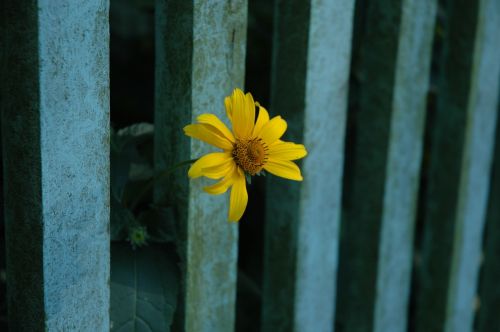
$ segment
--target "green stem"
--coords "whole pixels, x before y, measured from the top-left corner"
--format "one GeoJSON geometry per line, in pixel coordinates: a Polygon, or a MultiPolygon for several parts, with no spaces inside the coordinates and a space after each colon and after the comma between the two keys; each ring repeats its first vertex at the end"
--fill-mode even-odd
{"type": "Polygon", "coordinates": [[[162,181],[174,171],[183,166],[188,165],[197,161],[199,159],[193,159],[191,160],[183,161],[175,165],[168,169],[163,171],[149,181],[135,197],[135,198],[130,205],[130,210],[134,210],[145,194],[152,188],[155,183],[159,183],[162,181]]]}

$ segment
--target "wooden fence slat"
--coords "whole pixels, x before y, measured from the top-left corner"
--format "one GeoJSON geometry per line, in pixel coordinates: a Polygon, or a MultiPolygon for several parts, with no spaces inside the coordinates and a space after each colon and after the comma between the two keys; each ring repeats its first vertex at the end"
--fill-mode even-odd
{"type": "Polygon", "coordinates": [[[33,1],[5,1],[3,14],[5,39],[2,91],[2,125],[4,160],[4,174],[9,328],[13,330],[40,331],[66,331],[70,330],[101,331],[109,330],[109,120],[109,55],[108,1],[101,0],[53,2],[48,0],[33,1]]]}
{"type": "Polygon", "coordinates": [[[426,100],[429,83],[431,52],[437,3],[433,0],[422,1],[404,0],[402,4],[398,51],[392,104],[393,108],[387,166],[379,249],[379,261],[377,269],[375,311],[375,331],[406,331],[413,255],[413,239],[422,152],[424,123],[426,108],[426,100]]]}
{"type": "Polygon", "coordinates": [[[429,189],[426,195],[426,210],[424,214],[424,228],[422,248],[422,264],[418,277],[419,290],[416,311],[416,331],[472,331],[475,310],[474,305],[481,252],[481,244],[485,217],[497,111],[498,88],[500,69],[500,42],[497,33],[500,28],[500,2],[493,0],[483,0],[476,2],[456,0],[451,3],[442,60],[443,72],[439,88],[437,112],[434,118],[429,167],[429,189]]]}
{"type": "Polygon", "coordinates": [[[467,110],[468,123],[466,131],[466,140],[461,166],[461,173],[454,239],[450,282],[447,303],[447,311],[445,332],[472,331],[475,313],[474,306],[482,246],[483,233],[486,211],[494,142],[500,74],[500,40],[497,35],[500,28],[500,2],[493,0],[482,0],[479,4],[479,8],[477,28],[475,39],[471,78],[471,87],[469,91],[467,110]]]}
{"type": "MultiPolygon", "coordinates": [[[[483,246],[484,256],[484,260],[480,280],[479,298],[480,302],[477,320],[477,332],[484,332],[494,331],[500,329],[500,317],[498,314],[500,311],[500,289],[497,284],[500,279],[500,177],[500,118],[497,114],[496,143],[490,190],[485,229],[485,242],[483,246]]],[[[500,101],[497,108],[500,112],[500,101]]]]}
{"type": "MultiPolygon", "coordinates": [[[[185,136],[182,129],[185,125],[192,123],[200,113],[213,113],[225,120],[224,97],[231,94],[232,90],[243,85],[245,57],[247,2],[243,0],[190,1],[180,0],[169,1],[156,0],[156,68],[155,133],[155,165],[157,171],[165,170],[181,161],[197,158],[214,149],[197,140],[192,140],[185,136]]],[[[177,318],[185,331],[233,331],[235,317],[238,226],[227,222],[228,196],[210,196],[201,189],[210,182],[200,179],[189,183],[186,169],[177,171],[163,186],[155,189],[156,202],[175,206],[180,239],[178,244],[183,265],[184,282],[181,314],[177,318]]]]}
{"type": "Polygon", "coordinates": [[[276,10],[274,57],[271,115],[281,115],[288,121],[288,129],[284,139],[304,143],[310,153],[302,163],[303,183],[297,183],[268,176],[267,197],[262,329],[266,331],[331,331],[333,327],[341,190],[344,139],[350,57],[352,21],[354,1],[277,1],[276,10]]]}
{"type": "Polygon", "coordinates": [[[345,191],[339,278],[338,317],[337,324],[344,331],[405,331],[407,326],[407,314],[411,275],[414,227],[422,150],[427,91],[429,83],[431,51],[434,23],[437,4],[435,0],[406,0],[402,1],[375,1],[368,4],[364,31],[360,31],[360,47],[359,61],[352,66],[359,80],[353,92],[355,101],[347,150],[352,149],[352,156],[348,155],[346,165],[347,178],[345,191]]]}

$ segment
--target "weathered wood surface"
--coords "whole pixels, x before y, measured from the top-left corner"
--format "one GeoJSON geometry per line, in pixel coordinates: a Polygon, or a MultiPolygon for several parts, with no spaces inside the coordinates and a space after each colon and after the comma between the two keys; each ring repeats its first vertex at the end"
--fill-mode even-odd
{"type": "MultiPolygon", "coordinates": [[[[485,239],[483,247],[484,260],[482,266],[480,281],[479,298],[479,309],[477,317],[477,331],[482,332],[486,332],[500,330],[500,292],[500,287],[497,286],[500,279],[500,181],[500,132],[499,119],[497,114],[496,143],[492,173],[485,229],[485,239]]],[[[500,110],[500,103],[499,101],[497,109],[500,110]]]]}
{"type": "Polygon", "coordinates": [[[353,1],[337,1],[277,1],[275,9],[274,56],[273,63],[271,115],[281,115],[288,121],[288,129],[284,139],[304,143],[310,153],[302,163],[303,183],[298,183],[269,176],[267,187],[266,234],[262,331],[331,331],[333,327],[337,263],[344,139],[352,27],[353,1]]]}
{"type": "Polygon", "coordinates": [[[482,236],[485,218],[497,112],[498,87],[500,70],[500,41],[497,36],[500,25],[500,3],[494,0],[468,1],[457,0],[450,2],[448,23],[445,27],[445,37],[442,62],[442,75],[439,85],[438,102],[432,132],[425,210],[422,249],[422,262],[417,275],[418,292],[416,306],[416,331],[426,332],[441,331],[472,331],[475,312],[474,306],[481,253],[482,236]]]}
{"type": "Polygon", "coordinates": [[[109,55],[108,1],[101,0],[54,2],[46,0],[21,2],[8,0],[3,2],[2,22],[4,38],[2,72],[2,125],[4,160],[4,175],[9,321],[9,328],[13,330],[40,331],[61,331],[66,330],[109,331],[109,55]]]}
{"type": "Polygon", "coordinates": [[[355,103],[351,114],[347,150],[345,191],[339,278],[337,312],[337,326],[343,331],[406,331],[413,250],[413,238],[422,151],[427,92],[429,83],[432,40],[436,8],[436,0],[420,0],[386,1],[382,0],[369,2],[364,24],[359,24],[359,53],[353,66],[355,103]]]}
{"type": "Polygon", "coordinates": [[[449,293],[447,299],[447,312],[445,330],[449,332],[462,331],[472,331],[475,314],[474,302],[477,295],[477,282],[481,256],[483,233],[490,180],[490,170],[493,157],[494,137],[497,115],[498,96],[500,77],[500,40],[497,35],[500,28],[500,2],[493,0],[482,0],[479,4],[477,28],[475,38],[471,77],[467,108],[468,123],[466,131],[466,140],[462,162],[459,197],[456,220],[456,231],[454,235],[454,252],[452,256],[451,276],[449,284],[449,293]]]}
{"type": "Polygon", "coordinates": [[[403,0],[402,5],[398,49],[392,106],[393,110],[391,121],[390,138],[386,174],[382,221],[379,248],[379,263],[377,271],[375,311],[375,331],[406,331],[413,255],[413,243],[420,170],[422,154],[427,95],[429,85],[430,67],[437,1],[433,0],[403,0]]]}
{"type": "MultiPolygon", "coordinates": [[[[156,0],[156,48],[155,147],[155,166],[157,171],[165,170],[181,161],[197,158],[214,149],[205,143],[190,139],[184,135],[182,128],[203,113],[213,113],[225,120],[224,97],[231,94],[232,90],[243,85],[246,44],[246,28],[247,2],[243,0],[190,1],[180,0],[170,1],[156,0]]],[[[234,326],[236,291],[238,225],[228,223],[228,196],[210,196],[201,189],[210,182],[201,178],[189,183],[186,168],[174,173],[166,183],[156,188],[155,193],[157,203],[176,206],[175,215],[179,230],[180,239],[178,245],[182,261],[184,278],[180,313],[176,323],[187,331],[232,331],[234,326]]]]}

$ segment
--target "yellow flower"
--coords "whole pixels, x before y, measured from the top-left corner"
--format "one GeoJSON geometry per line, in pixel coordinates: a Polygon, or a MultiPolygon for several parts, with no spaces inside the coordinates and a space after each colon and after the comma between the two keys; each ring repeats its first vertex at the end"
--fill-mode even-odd
{"type": "Polygon", "coordinates": [[[212,114],[203,114],[197,117],[198,123],[188,125],[183,129],[186,135],[203,141],[223,150],[223,152],[210,153],[197,160],[191,167],[188,173],[190,178],[197,178],[203,176],[212,179],[222,179],[215,184],[204,188],[206,192],[216,195],[225,193],[231,186],[229,216],[229,221],[238,221],[244,213],[248,200],[246,186],[245,175],[255,175],[264,170],[275,175],[288,179],[299,181],[303,179],[299,168],[292,160],[300,159],[308,155],[304,145],[279,140],[287,129],[287,124],[279,115],[269,120],[269,115],[265,108],[254,102],[251,93],[244,94],[240,89],[235,89],[230,97],[225,98],[226,113],[232,124],[232,131],[216,116],[212,114]],[[255,122],[255,106],[259,107],[258,117],[255,122]]]}

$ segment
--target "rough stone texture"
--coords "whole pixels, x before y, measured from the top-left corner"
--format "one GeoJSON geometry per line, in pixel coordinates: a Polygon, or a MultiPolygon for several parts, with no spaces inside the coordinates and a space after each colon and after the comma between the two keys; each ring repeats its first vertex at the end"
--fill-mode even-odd
{"type": "MultiPolygon", "coordinates": [[[[180,161],[197,158],[216,149],[202,142],[185,137],[181,128],[195,120],[198,115],[204,113],[213,113],[225,120],[224,97],[231,94],[232,90],[243,85],[246,41],[247,2],[243,0],[191,1],[169,1],[157,0],[157,34],[155,140],[155,162],[157,171],[168,169],[180,161]]],[[[175,324],[180,325],[187,331],[233,331],[235,316],[238,229],[236,224],[228,224],[228,196],[210,196],[201,189],[211,181],[203,179],[188,182],[186,168],[174,173],[163,186],[155,189],[156,202],[175,206],[180,238],[178,246],[183,265],[184,282],[181,302],[182,308],[175,324]]]]}
{"type": "Polygon", "coordinates": [[[447,331],[472,331],[477,280],[481,251],[481,243],[486,209],[490,167],[492,156],[500,64],[500,47],[498,37],[500,5],[497,1],[487,0],[475,2],[456,0],[450,2],[449,22],[445,28],[446,32],[442,63],[443,71],[439,87],[438,103],[432,130],[428,178],[428,190],[424,194],[425,199],[424,224],[422,244],[422,263],[416,274],[418,289],[416,305],[416,331],[422,332],[447,331]]]}
{"type": "Polygon", "coordinates": [[[266,236],[262,327],[264,331],[332,331],[333,325],[338,248],[338,236],[343,155],[352,26],[353,1],[278,1],[276,6],[271,116],[280,114],[288,121],[288,130],[283,139],[304,143],[310,153],[302,163],[303,183],[298,183],[269,175],[267,187],[266,236]]]}
{"type": "Polygon", "coordinates": [[[2,97],[5,102],[2,108],[3,140],[5,155],[5,183],[9,292],[9,317],[13,330],[55,330],[108,331],[109,326],[109,137],[108,2],[103,0],[57,2],[41,0],[24,6],[12,1],[7,5],[7,35],[8,45],[7,60],[8,84],[2,97]]]}
{"type": "Polygon", "coordinates": [[[382,332],[389,331],[406,331],[413,256],[413,243],[420,170],[422,155],[424,124],[426,109],[427,93],[429,85],[430,67],[437,0],[403,0],[402,7],[398,49],[392,106],[391,124],[385,180],[385,187],[378,254],[379,259],[377,271],[374,318],[374,331],[382,332]]]}

